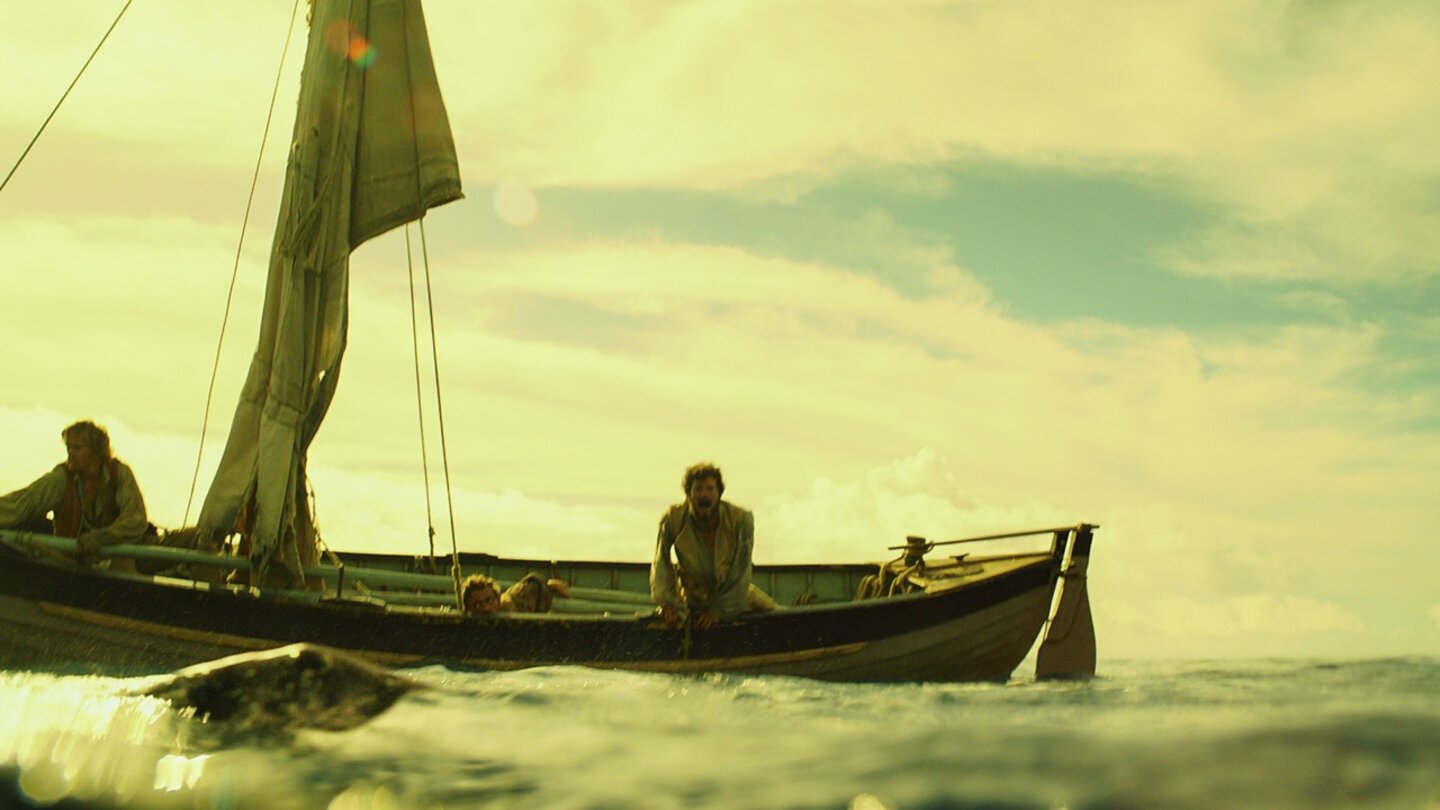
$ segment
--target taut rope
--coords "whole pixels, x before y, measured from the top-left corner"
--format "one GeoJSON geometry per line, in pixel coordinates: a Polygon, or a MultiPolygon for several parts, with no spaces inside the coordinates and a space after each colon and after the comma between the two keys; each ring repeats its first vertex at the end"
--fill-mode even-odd
{"type": "Polygon", "coordinates": [[[3,190],[18,169],[68,96],[80,79],[110,35],[115,29],[134,0],[127,0],[120,12],[95,47],[75,77],[45,119],[14,165],[0,184],[0,190],[3,190]]]}
{"type": "MultiPolygon", "coordinates": [[[[418,225],[425,282],[426,302],[431,344],[431,354],[435,387],[437,418],[452,548],[451,576],[454,583],[457,609],[464,611],[463,600],[461,596],[461,574],[453,497],[444,419],[441,378],[438,357],[438,342],[436,336],[432,285],[428,260],[428,244],[425,231],[424,191],[420,175],[421,169],[418,140],[412,137],[416,186],[416,202],[419,209],[418,225]]],[[[406,75],[412,117],[418,109],[412,76],[408,70],[406,75]]],[[[408,31],[408,4],[401,4],[403,28],[408,31]]],[[[427,482],[427,512],[429,494],[427,482]]],[[[408,227],[407,223],[407,249],[408,245],[408,227]]],[[[433,538],[433,525],[430,529],[433,538]]]]}

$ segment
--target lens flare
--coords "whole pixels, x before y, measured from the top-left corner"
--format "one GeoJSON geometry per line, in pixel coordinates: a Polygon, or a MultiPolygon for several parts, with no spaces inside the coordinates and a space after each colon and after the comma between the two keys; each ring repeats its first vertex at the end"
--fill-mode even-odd
{"type": "Polygon", "coordinates": [[[325,41],[328,48],[333,52],[345,58],[353,64],[362,69],[371,65],[376,58],[376,51],[373,45],[356,29],[346,21],[335,21],[328,26],[325,33],[325,41]]]}
{"type": "Polygon", "coordinates": [[[507,180],[497,185],[493,194],[493,203],[496,213],[500,220],[511,226],[521,227],[531,224],[538,216],[538,201],[534,192],[523,183],[507,180]]]}
{"type": "Polygon", "coordinates": [[[348,57],[353,64],[363,69],[373,63],[376,57],[376,51],[373,45],[367,40],[357,34],[350,41],[348,49],[348,57]]]}

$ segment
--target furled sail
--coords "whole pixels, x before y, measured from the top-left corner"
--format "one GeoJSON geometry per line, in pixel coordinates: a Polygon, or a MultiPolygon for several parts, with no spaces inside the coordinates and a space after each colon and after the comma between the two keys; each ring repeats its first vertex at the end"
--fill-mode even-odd
{"type": "Polygon", "coordinates": [[[238,533],[248,538],[256,583],[277,560],[298,584],[303,566],[316,562],[314,532],[305,497],[305,456],[334,395],[346,342],[349,254],[367,239],[422,216],[427,209],[462,197],[457,162],[447,116],[435,75],[420,0],[313,0],[308,45],[284,190],[272,251],[258,346],[234,416],[226,447],[198,519],[202,538],[238,533]]]}

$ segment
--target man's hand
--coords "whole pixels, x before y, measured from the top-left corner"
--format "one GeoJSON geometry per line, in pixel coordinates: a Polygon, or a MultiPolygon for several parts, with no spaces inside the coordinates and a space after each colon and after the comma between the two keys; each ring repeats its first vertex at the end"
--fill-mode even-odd
{"type": "Polygon", "coordinates": [[[719,621],[715,616],[707,611],[702,610],[698,610],[693,613],[693,622],[696,629],[706,630],[715,627],[719,621]]]}
{"type": "Polygon", "coordinates": [[[78,538],[76,542],[76,549],[77,559],[81,562],[87,564],[92,560],[98,551],[103,545],[98,537],[92,532],[78,538]]]}
{"type": "Polygon", "coordinates": [[[677,610],[671,605],[661,605],[658,612],[659,617],[667,626],[674,627],[680,624],[680,616],[677,610]]]}

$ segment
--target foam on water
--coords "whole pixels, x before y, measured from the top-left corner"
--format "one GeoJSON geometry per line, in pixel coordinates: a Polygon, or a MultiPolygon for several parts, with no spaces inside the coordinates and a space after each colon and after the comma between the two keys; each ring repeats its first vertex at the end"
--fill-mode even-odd
{"type": "Polygon", "coordinates": [[[11,789],[41,799],[133,807],[730,807],[877,808],[1326,807],[1440,808],[1440,662],[1433,658],[1371,661],[1117,662],[1089,683],[833,685],[794,678],[727,676],[683,677],[559,667],[513,672],[459,673],[436,667],[409,673],[435,689],[413,693],[376,719],[347,732],[296,731],[282,736],[238,736],[180,716],[152,699],[128,696],[136,681],[11,673],[0,676],[0,762],[11,789]]]}

